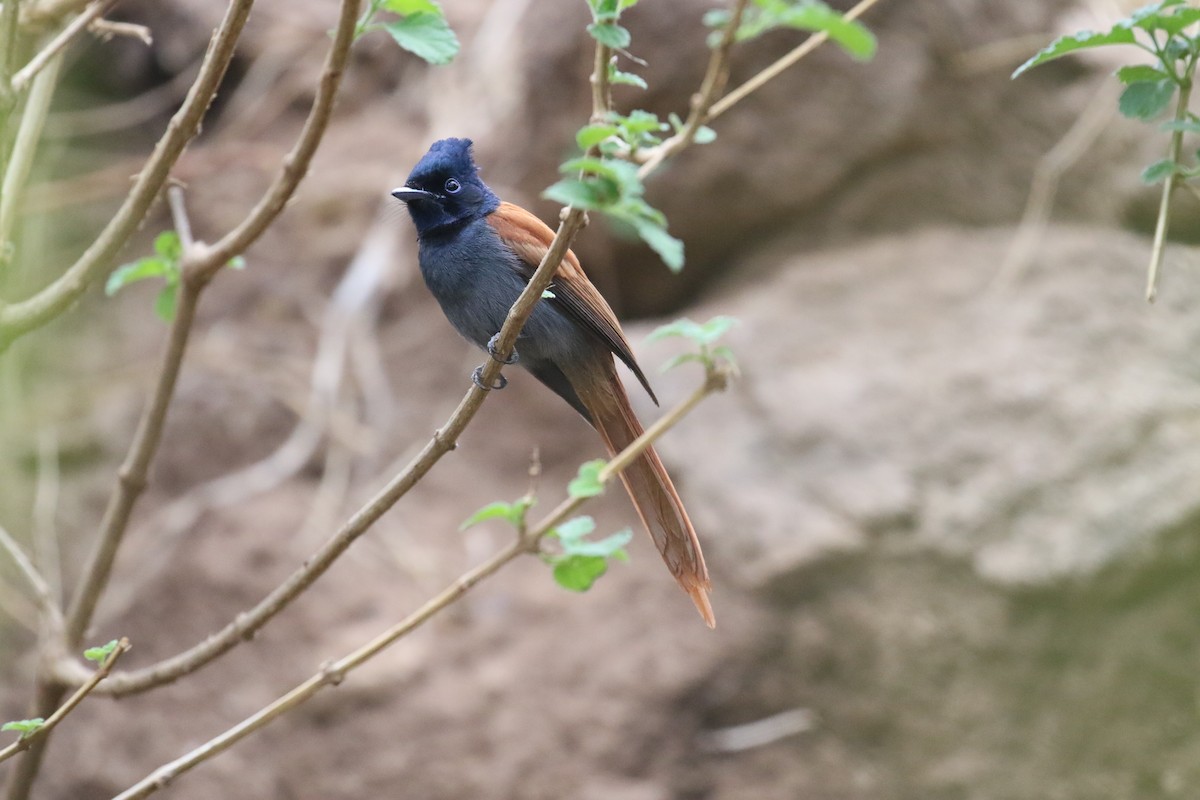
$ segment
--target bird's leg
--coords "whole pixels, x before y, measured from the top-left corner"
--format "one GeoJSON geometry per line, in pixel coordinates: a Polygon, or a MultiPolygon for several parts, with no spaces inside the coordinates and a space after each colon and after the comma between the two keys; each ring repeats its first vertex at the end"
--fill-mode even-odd
{"type": "Polygon", "coordinates": [[[518,351],[514,348],[510,356],[506,359],[502,359],[497,352],[497,347],[500,334],[497,333],[488,341],[486,349],[490,356],[495,360],[507,365],[516,364],[519,360],[518,351]]]}
{"type": "Polygon", "coordinates": [[[472,380],[474,384],[485,391],[504,389],[507,385],[508,381],[502,374],[498,375],[495,384],[491,386],[486,385],[482,380],[483,367],[477,367],[472,374],[472,380]]]}

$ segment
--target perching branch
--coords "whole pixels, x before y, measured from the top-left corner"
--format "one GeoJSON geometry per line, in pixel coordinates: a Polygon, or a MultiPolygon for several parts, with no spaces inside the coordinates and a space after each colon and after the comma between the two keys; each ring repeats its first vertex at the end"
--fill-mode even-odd
{"type": "Polygon", "coordinates": [[[197,131],[233,56],[237,41],[254,0],[232,0],[223,19],[211,40],[198,76],[181,108],[172,118],[119,210],[79,259],[51,284],[26,300],[6,305],[0,303],[0,353],[18,337],[45,324],[66,310],[102,274],[110,267],[113,259],[141,223],[165,182],[172,167],[197,131]]]}
{"type": "MultiPolygon", "coordinates": [[[[314,675],[259,711],[181,757],[157,769],[145,778],[119,795],[113,800],[134,800],[150,796],[196,766],[209,760],[273,721],[304,703],[325,687],[340,684],[350,672],[359,667],[457,601],[478,584],[521,555],[537,552],[541,539],[564,521],[589,498],[567,498],[532,529],[519,533],[513,542],[490,558],[462,575],[411,614],[367,643],[340,659],[327,663],[314,675]]],[[[719,367],[708,372],[705,382],[680,404],[672,409],[617,455],[601,470],[598,477],[603,484],[610,481],[691,411],[705,397],[726,387],[729,374],[719,367]]]]}
{"type": "Polygon", "coordinates": [[[129,640],[122,638],[100,665],[91,675],[88,680],[75,691],[68,700],[64,703],[33,732],[23,736],[15,742],[0,751],[0,763],[22,752],[29,749],[42,740],[70,713],[107,677],[121,656],[131,648],[129,640]]]}
{"type": "Polygon", "coordinates": [[[12,90],[17,93],[22,92],[28,82],[73,40],[77,36],[115,4],[117,0],[95,0],[77,17],[73,20],[23,67],[11,79],[12,90]]]}

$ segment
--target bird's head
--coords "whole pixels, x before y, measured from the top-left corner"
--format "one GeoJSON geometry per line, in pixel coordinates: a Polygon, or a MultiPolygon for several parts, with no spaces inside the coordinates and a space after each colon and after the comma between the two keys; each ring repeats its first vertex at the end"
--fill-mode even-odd
{"type": "Polygon", "coordinates": [[[435,142],[412,170],[403,186],[394,190],[392,195],[406,204],[420,236],[460,224],[491,213],[499,206],[499,199],[480,178],[471,153],[472,142],[468,139],[448,138],[435,142]]]}

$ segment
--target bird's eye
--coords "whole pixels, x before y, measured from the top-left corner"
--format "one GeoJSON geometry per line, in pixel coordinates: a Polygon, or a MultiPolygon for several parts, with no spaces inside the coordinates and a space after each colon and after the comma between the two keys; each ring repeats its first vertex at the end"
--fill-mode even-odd
{"type": "Polygon", "coordinates": [[[461,189],[461,184],[454,178],[450,178],[445,181],[444,187],[446,192],[452,194],[458,193],[461,189]]]}

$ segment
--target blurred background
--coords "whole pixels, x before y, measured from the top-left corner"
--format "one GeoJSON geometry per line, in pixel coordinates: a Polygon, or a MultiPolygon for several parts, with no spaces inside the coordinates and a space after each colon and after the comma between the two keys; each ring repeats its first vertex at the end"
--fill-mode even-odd
{"type": "MultiPolygon", "coordinates": [[[[1079,1],[885,0],[863,20],[880,39],[875,61],[860,64],[828,45],[716,122],[717,141],[693,148],[650,179],[648,197],[687,245],[688,267],[675,277],[644,247],[594,219],[575,247],[652,373],[678,349],[642,340],[663,319],[733,314],[741,381],[690,416],[660,446],[708,553],[718,629],[707,632],[641,532],[630,555],[584,596],[564,593],[534,558],[517,563],[344,683],[188,776],[163,796],[183,798],[579,798],[586,800],[1165,798],[1200,796],[1200,597],[1197,265],[1187,242],[1200,234],[1193,198],[1180,197],[1158,304],[1141,299],[1157,193],[1137,177],[1166,147],[1162,135],[1117,117],[1112,69],[1126,60],[1068,58],[1010,81],[1011,70],[1056,35],[1116,19],[1117,3],[1079,1]],[[1047,224],[1020,225],[1033,184],[1057,188],[1047,224]]],[[[453,410],[479,357],[453,333],[418,277],[410,221],[388,194],[436,137],[470,136],[489,185],[552,222],[558,207],[539,198],[590,111],[585,3],[550,0],[452,0],[444,6],[464,48],[451,66],[432,69],[378,33],[357,43],[329,133],[299,194],[237,272],[222,273],[206,296],[158,460],[89,641],[133,640],[121,667],[141,667],[186,648],[260,600],[412,455],[453,410]]],[[[55,733],[36,798],[104,799],[239,720],[397,620],[512,535],[502,527],[456,530],[476,507],[525,493],[536,448],[543,508],[553,507],[580,462],[603,455],[595,434],[565,405],[518,371],[508,390],[490,399],[453,454],[262,634],[191,678],[143,696],[90,700],[55,733]]],[[[154,286],[138,284],[109,299],[96,287],[73,312],[14,346],[0,361],[0,523],[23,541],[58,542],[48,573],[72,588],[154,375],[166,329],[153,313],[154,286]]],[[[203,0],[123,0],[112,17],[149,26],[152,46],[125,37],[76,48],[52,111],[22,224],[21,297],[61,273],[108,218],[190,83],[224,5],[203,0]]],[[[336,12],[332,2],[261,0],[202,134],[177,165],[198,239],[216,239],[245,216],[300,130],[336,12]]],[[[684,112],[706,63],[701,1],[645,0],[625,16],[650,90],[617,89],[617,108],[684,112]]],[[[34,611],[3,564],[0,717],[23,718],[35,662],[34,611]]],[[[778,31],[737,51],[731,82],[745,80],[803,38],[778,31]]],[[[613,490],[594,508],[602,532],[637,524],[625,495],[613,490]]],[[[652,378],[665,406],[680,400],[701,377],[683,368],[652,378]]],[[[171,221],[160,207],[121,261],[143,256],[171,221]]],[[[645,396],[634,398],[645,420],[657,414],[645,396]]]]}

